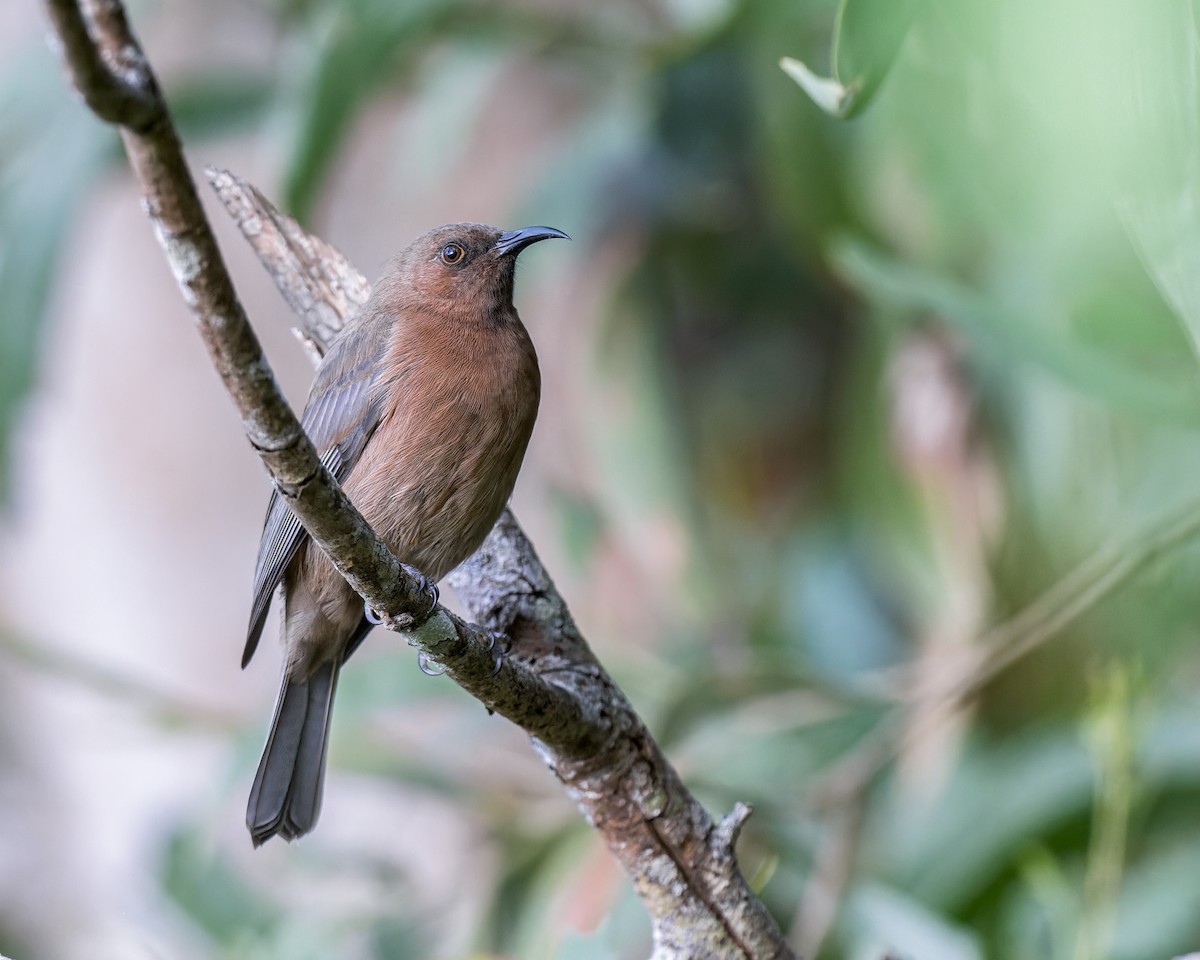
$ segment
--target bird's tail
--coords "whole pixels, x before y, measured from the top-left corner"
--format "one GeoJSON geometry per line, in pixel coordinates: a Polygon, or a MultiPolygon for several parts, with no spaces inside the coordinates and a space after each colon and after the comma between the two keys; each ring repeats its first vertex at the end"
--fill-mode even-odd
{"type": "Polygon", "coordinates": [[[246,823],[256,848],[276,833],[289,841],[310,832],[318,819],[321,804],[329,726],[340,661],[331,661],[321,666],[304,681],[284,678],[268,737],[248,801],[246,823]]]}

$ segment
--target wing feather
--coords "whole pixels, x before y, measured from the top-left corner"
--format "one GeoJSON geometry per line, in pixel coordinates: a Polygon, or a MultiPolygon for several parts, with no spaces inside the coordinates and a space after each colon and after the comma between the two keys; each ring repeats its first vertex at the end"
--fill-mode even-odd
{"type": "MultiPolygon", "coordinates": [[[[340,484],[350,473],[379,422],[382,404],[377,387],[384,344],[370,345],[364,351],[361,337],[341,337],[333,346],[318,370],[302,419],[302,425],[321,453],[321,460],[340,484]]],[[[243,667],[250,661],[259,642],[272,597],[288,567],[307,538],[307,533],[277,491],[273,489],[268,505],[255,572],[252,607],[242,662],[243,667]]]]}

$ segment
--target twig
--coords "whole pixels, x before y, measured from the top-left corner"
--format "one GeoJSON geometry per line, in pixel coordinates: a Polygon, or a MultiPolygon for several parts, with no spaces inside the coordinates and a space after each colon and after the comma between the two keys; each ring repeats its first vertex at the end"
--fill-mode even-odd
{"type": "MultiPolygon", "coordinates": [[[[452,582],[476,620],[511,637],[514,651],[496,677],[483,631],[438,608],[426,622],[418,581],[372,532],[327,473],[283,398],[239,303],[198,200],[164,102],[116,0],[88,0],[88,25],[72,0],[46,0],[73,77],[88,102],[101,101],[106,119],[118,124],[161,243],[216,366],[242,416],[245,431],[302,524],[367,602],[484,704],[520,724],[631,877],[654,919],[655,960],[792,957],[775,923],[740,875],[733,850],[739,814],[720,828],[686,790],[634,711],[593,657],[527,539],[508,513],[452,582]],[[122,63],[139,63],[140,70],[117,78],[110,60],[96,51],[122,51],[122,63]],[[121,83],[138,93],[126,98],[121,83]]],[[[258,193],[243,187],[239,223],[305,323],[305,338],[318,350],[365,290],[363,279],[344,258],[274,210],[258,193]]],[[[230,177],[225,186],[236,192],[239,183],[230,177]]]]}

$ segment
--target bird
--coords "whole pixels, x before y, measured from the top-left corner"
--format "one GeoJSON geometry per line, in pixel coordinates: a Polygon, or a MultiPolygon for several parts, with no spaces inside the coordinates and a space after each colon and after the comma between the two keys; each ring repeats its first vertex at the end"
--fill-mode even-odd
{"type": "MultiPolygon", "coordinates": [[[[509,500],[535,423],[540,397],[540,372],[534,345],[513,304],[515,262],[521,251],[540,240],[569,237],[553,227],[534,226],[506,232],[485,224],[455,223],[434,228],[415,240],[393,260],[363,306],[330,345],[316,372],[300,422],[326,465],[360,512],[398,557],[434,583],[477,550],[509,500]]],[[[312,831],[320,814],[331,711],[339,671],[373,625],[367,609],[274,489],[270,497],[256,564],[251,613],[242,663],[244,669],[257,648],[274,593],[282,593],[283,676],[269,732],[247,804],[246,822],[255,848],[277,835],[290,841],[312,831]]]]}

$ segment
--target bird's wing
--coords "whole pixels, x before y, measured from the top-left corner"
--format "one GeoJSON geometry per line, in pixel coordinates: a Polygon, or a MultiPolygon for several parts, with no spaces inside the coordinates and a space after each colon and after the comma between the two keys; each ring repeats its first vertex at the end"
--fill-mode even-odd
{"type": "MultiPolygon", "coordinates": [[[[302,419],[302,425],[321,454],[321,460],[340,484],[350,473],[379,422],[382,402],[377,389],[384,343],[364,346],[362,337],[339,337],[318,370],[302,419]]],[[[306,539],[307,533],[277,491],[272,490],[260,545],[254,581],[253,602],[242,664],[246,665],[254,654],[264,625],[272,596],[287,568],[306,539]]]]}

